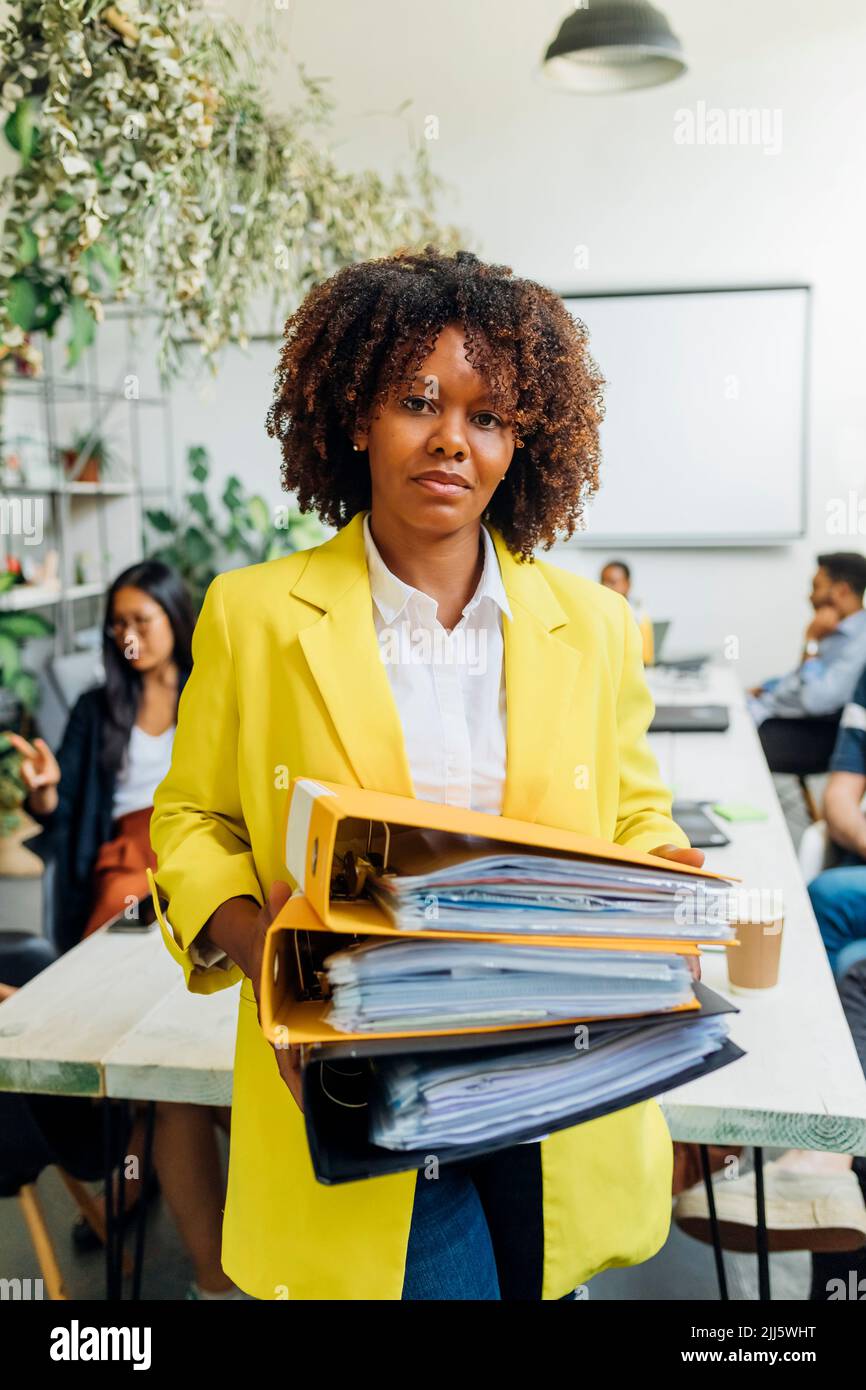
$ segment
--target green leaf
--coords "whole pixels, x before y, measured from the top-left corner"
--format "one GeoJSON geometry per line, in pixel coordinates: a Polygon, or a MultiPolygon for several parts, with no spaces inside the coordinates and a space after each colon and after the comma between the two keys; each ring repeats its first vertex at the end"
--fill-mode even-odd
{"type": "Polygon", "coordinates": [[[15,675],[21,670],[20,654],[18,644],[10,637],[0,632],[0,672],[2,672],[2,683],[10,688],[15,675]]]}
{"type": "Polygon", "coordinates": [[[155,529],[164,533],[172,531],[175,527],[175,523],[172,517],[168,513],[163,510],[157,509],[148,509],[145,513],[148,523],[155,529]]]}
{"type": "Polygon", "coordinates": [[[28,164],[35,150],[38,138],[37,113],[37,103],[31,98],[23,98],[16,106],[4,124],[4,133],[8,142],[20,155],[22,167],[28,164]]]}
{"type": "Polygon", "coordinates": [[[0,595],[12,588],[15,582],[15,576],[11,571],[5,570],[0,570],[0,595]]]}
{"type": "Polygon", "coordinates": [[[9,283],[7,304],[9,316],[15,324],[22,328],[25,332],[29,332],[37,326],[39,300],[35,286],[28,280],[21,276],[14,276],[9,283]]]}
{"type": "Polygon", "coordinates": [[[268,535],[274,527],[271,513],[264,499],[258,495],[254,495],[247,501],[247,510],[250,521],[255,530],[264,535],[268,535]]]}
{"type": "Polygon", "coordinates": [[[27,711],[32,712],[38,701],[39,690],[36,677],[20,669],[9,682],[9,686],[27,711]]]}
{"type": "Polygon", "coordinates": [[[187,452],[187,465],[192,478],[199,483],[203,483],[208,480],[210,469],[208,455],[205,446],[190,446],[187,452]]]}
{"type": "Polygon", "coordinates": [[[77,364],[84,349],[92,344],[95,336],[96,322],[84,300],[78,297],[73,297],[70,301],[69,308],[72,333],[68,343],[67,361],[69,366],[73,366],[77,364]]]}
{"type": "Polygon", "coordinates": [[[23,225],[19,229],[19,249],[18,258],[21,265],[30,265],[38,255],[38,239],[29,226],[23,225]]]}
{"type": "Polygon", "coordinates": [[[209,538],[195,527],[188,527],[184,535],[184,550],[188,563],[194,566],[207,563],[213,558],[213,546],[209,538]]]}
{"type": "Polygon", "coordinates": [[[189,494],[187,499],[190,509],[199,515],[203,521],[210,525],[213,525],[213,519],[207,495],[202,492],[198,492],[189,494]]]}
{"type": "Polygon", "coordinates": [[[53,633],[54,627],[48,620],[35,613],[9,613],[0,615],[0,633],[18,641],[22,641],[30,637],[48,636],[53,633]]]}
{"type": "Polygon", "coordinates": [[[121,273],[121,264],[120,259],[115,250],[101,238],[90,248],[94,256],[105,271],[112,286],[116,285],[121,273]]]}

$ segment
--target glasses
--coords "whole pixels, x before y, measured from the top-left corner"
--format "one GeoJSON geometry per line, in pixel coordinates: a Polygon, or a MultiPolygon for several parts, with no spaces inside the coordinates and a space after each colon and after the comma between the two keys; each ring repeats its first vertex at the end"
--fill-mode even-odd
{"type": "Polygon", "coordinates": [[[166,615],[160,611],[147,616],[125,619],[117,619],[111,620],[106,624],[105,631],[107,636],[113,637],[115,641],[122,642],[128,631],[132,631],[135,635],[140,636],[144,635],[152,625],[165,619],[166,615]]]}

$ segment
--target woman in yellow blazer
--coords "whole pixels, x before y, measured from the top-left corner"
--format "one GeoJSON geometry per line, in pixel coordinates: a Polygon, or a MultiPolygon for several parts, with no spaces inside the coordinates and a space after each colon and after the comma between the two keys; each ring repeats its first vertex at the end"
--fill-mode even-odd
{"type": "MultiPolygon", "coordinates": [[[[459,1223],[440,1248],[462,1266],[494,1258],[493,1293],[450,1282],[435,1260],[418,1283],[420,1179],[410,1173],[330,1187],[316,1183],[306,1148],[296,1055],[272,1049],[258,1025],[257,996],[264,932],[289,891],[281,834],[289,778],[300,775],[412,796],[424,736],[382,659],[371,591],[371,555],[393,594],[437,603],[435,623],[450,631],[479,616],[479,597],[501,579],[504,598],[484,611],[492,661],[501,649],[500,698],[486,724],[473,725],[472,689],[448,730],[475,728],[464,787],[444,774],[442,796],[525,820],[566,827],[690,863],[702,862],[670,817],[670,802],[645,737],[653,706],[643,678],[639,634],[622,597],[529,556],[574,528],[596,483],[601,381],[588,353],[585,332],[549,291],[461,251],[453,258],[429,249],[344,269],[311,293],[288,324],[268,429],[282,441],[284,484],[339,532],[316,549],[218,577],[209,590],[194,636],[194,667],[181,701],[171,771],[156,794],[152,830],[161,892],[168,900],[166,942],[193,991],[206,993],[241,981],[222,1264],[237,1286],[260,1299],[398,1299],[405,1297],[562,1297],[603,1268],[646,1260],[665,1242],[670,1220],[672,1149],[661,1109],[652,1101],[508,1151],[496,1168],[507,1211],[505,1235],[480,1223],[477,1250],[459,1223]],[[523,1197],[509,1176],[535,1163],[537,1198],[523,1197]],[[524,1294],[520,1268],[537,1256],[537,1288],[524,1294]],[[512,1241],[538,1225],[532,1255],[512,1241]],[[497,774],[496,737],[500,714],[503,752],[497,774]]],[[[448,1186],[430,1183],[422,1196],[428,1212],[448,1186]]],[[[426,738],[438,757],[436,726],[426,738]]]]}

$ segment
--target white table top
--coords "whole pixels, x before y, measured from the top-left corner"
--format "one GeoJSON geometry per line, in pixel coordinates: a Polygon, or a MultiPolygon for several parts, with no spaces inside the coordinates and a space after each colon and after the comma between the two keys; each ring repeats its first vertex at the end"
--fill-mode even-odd
{"type": "Polygon", "coordinates": [[[752,1143],[866,1153],[866,1082],[841,1006],[793,846],[758,738],[733,671],[714,667],[702,688],[686,681],[672,687],[661,672],[650,672],[650,683],[657,703],[723,703],[729,705],[731,725],[726,734],[656,734],[650,738],[663,775],[678,799],[745,803],[767,811],[766,821],[724,823],[732,844],[707,852],[707,868],[739,877],[744,888],[782,892],[785,910],[779,985],[764,995],[740,995],[729,991],[724,953],[702,954],[702,978],[710,987],[727,996],[742,1011],[730,1021],[731,1038],[746,1051],[747,1057],[662,1098],[668,1122],[675,1139],[722,1143],[752,1143]]]}
{"type": "MultiPolygon", "coordinates": [[[[731,1038],[746,1050],[748,1057],[662,1098],[674,1138],[719,1143],[753,1143],[866,1153],[866,1083],[850,1036],[775,791],[733,671],[713,670],[703,687],[681,682],[672,691],[660,673],[650,673],[656,699],[660,702],[721,702],[731,706],[731,729],[725,734],[652,735],[652,742],[663,772],[679,798],[746,802],[767,810],[767,821],[734,824],[728,831],[733,844],[711,853],[707,866],[742,878],[744,886],[783,891],[786,912],[780,985],[764,997],[729,995],[742,1012],[731,1020],[731,1038]]],[[[230,1103],[238,988],[203,997],[189,994],[157,931],[127,936],[101,931],[86,940],[0,1006],[0,1089],[225,1104],[230,1103]]],[[[724,955],[707,955],[703,958],[703,978],[710,987],[728,994],[724,955]]]]}

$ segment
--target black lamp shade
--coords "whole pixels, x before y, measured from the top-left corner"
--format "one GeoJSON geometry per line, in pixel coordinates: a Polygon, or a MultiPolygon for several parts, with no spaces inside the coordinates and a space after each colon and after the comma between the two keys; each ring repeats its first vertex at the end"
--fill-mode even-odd
{"type": "Polygon", "coordinates": [[[681,46],[664,15],[644,0],[590,0],[588,8],[576,10],[564,20],[556,37],[546,51],[542,72],[552,84],[565,89],[586,94],[599,94],[662,84],[679,76],[687,68],[681,46]]]}

